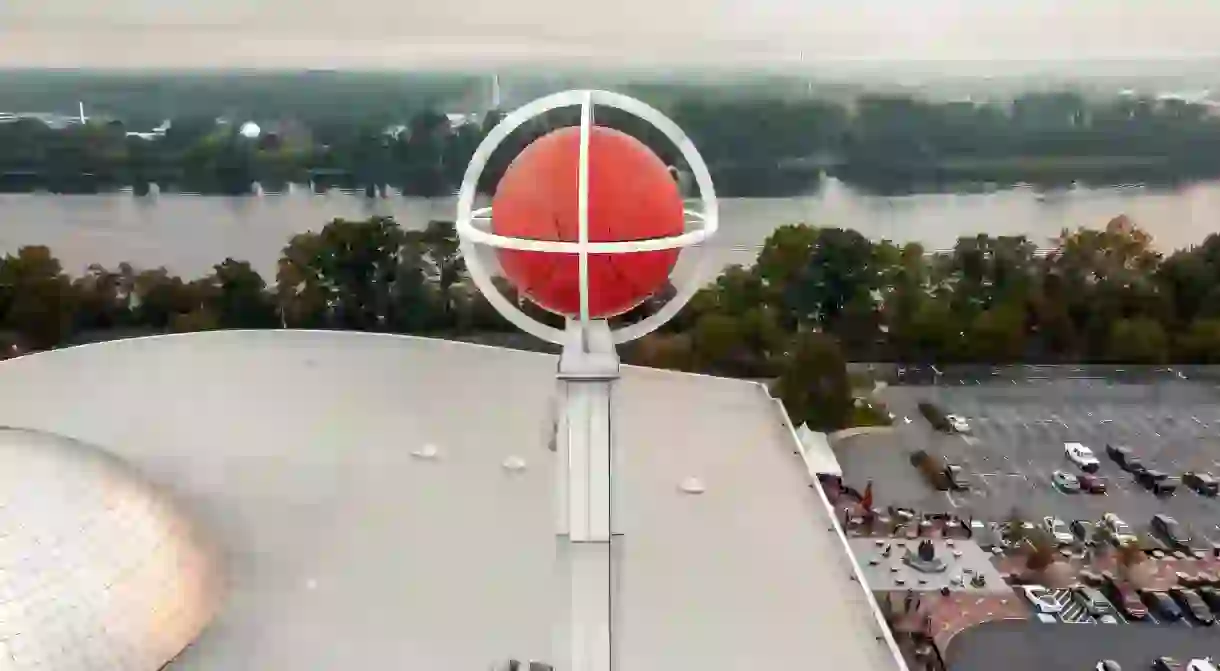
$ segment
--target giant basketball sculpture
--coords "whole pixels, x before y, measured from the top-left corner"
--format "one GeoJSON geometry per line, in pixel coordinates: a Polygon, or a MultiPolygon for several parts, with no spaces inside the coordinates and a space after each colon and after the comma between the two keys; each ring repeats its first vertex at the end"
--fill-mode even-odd
{"type": "MultiPolygon", "coordinates": [[[[627,311],[661,288],[675,270],[679,249],[703,243],[717,231],[718,210],[710,174],[697,150],[681,130],[659,111],[633,98],[604,91],[567,91],[536,100],[507,116],[480,145],[470,163],[459,194],[457,229],[471,276],[490,302],[519,328],[558,345],[567,341],[564,331],[536,322],[497,292],[476,245],[495,247],[502,272],[527,299],[550,311],[569,317],[577,328],[600,328],[592,323],[627,311]],[[491,208],[473,209],[477,183],[491,154],[517,127],[550,110],[580,106],[582,125],[554,131],[532,143],[515,158],[496,189],[491,208]],[[653,125],[677,148],[692,171],[699,190],[701,208],[684,211],[681,196],[664,163],[640,141],[628,135],[593,123],[595,105],[621,109],[653,125]]],[[[650,318],[611,334],[615,343],[622,343],[643,336],[674,316],[698,289],[701,263],[678,269],[672,279],[678,294],[650,318]]]]}
{"type": "Polygon", "coordinates": [[[571,579],[570,624],[556,642],[557,667],[577,671],[612,671],[614,655],[612,591],[616,586],[610,548],[613,537],[623,532],[615,514],[618,490],[613,476],[618,459],[613,430],[613,387],[620,373],[615,345],[646,335],[672,317],[694,294],[703,274],[699,262],[682,268],[679,259],[680,248],[702,244],[717,231],[717,206],[710,176],[698,152],[676,125],[657,110],[629,97],[602,91],[568,91],[537,100],[508,115],[477,148],[459,191],[457,229],[469,273],[491,304],[520,329],[564,347],[558,367],[557,416],[549,442],[555,451],[556,530],[563,540],[556,561],[571,579]],[[581,126],[556,130],[533,142],[515,158],[497,186],[490,209],[473,210],[476,187],[489,156],[508,135],[531,119],[552,109],[577,106],[581,109],[581,126]],[[684,211],[681,195],[666,165],[643,143],[627,134],[594,124],[595,105],[615,107],[651,123],[682,153],[698,184],[702,208],[684,211]],[[526,299],[567,319],[567,329],[557,329],[534,320],[497,291],[477,245],[491,246],[502,273],[526,299]],[[611,331],[607,319],[630,310],[662,288],[672,275],[677,294],[654,314],[630,326],[611,331]]]}
{"type": "MultiPolygon", "coordinates": [[[[616,130],[591,126],[588,149],[588,238],[590,242],[652,239],[679,235],[683,229],[683,209],[680,193],[665,164],[640,141],[616,130]]],[[[510,237],[563,241],[579,240],[579,172],[581,128],[566,128],[552,132],[529,145],[512,163],[496,188],[493,204],[492,231],[510,237]]],[[[591,255],[588,261],[589,316],[596,319],[622,314],[656,292],[668,279],[677,258],[677,249],[616,255],[591,255]]],[[[579,258],[570,254],[503,250],[497,255],[506,277],[533,302],[550,311],[567,316],[580,314],[579,258]]]]}

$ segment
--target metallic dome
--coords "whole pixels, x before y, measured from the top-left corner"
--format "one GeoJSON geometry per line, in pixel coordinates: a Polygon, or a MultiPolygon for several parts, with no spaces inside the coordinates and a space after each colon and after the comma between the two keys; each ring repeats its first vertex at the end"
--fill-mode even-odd
{"type": "Polygon", "coordinates": [[[214,564],[197,531],[169,499],[113,455],[75,440],[35,431],[0,427],[0,669],[155,671],[174,658],[199,635],[217,609],[219,585],[214,564]]]}

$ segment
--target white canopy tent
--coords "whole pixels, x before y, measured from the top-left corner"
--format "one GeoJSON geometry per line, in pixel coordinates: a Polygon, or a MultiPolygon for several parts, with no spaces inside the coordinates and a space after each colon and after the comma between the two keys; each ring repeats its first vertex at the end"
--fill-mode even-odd
{"type": "Polygon", "coordinates": [[[802,455],[811,476],[828,475],[842,477],[842,469],[830,445],[827,434],[811,430],[804,423],[796,431],[801,447],[802,455]]]}

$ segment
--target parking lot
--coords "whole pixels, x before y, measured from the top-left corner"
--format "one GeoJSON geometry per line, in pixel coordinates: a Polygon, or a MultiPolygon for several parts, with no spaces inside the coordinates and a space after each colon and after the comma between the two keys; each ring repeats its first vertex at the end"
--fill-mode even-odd
{"type": "Polygon", "coordinates": [[[884,437],[887,446],[872,445],[858,451],[850,447],[838,449],[847,480],[857,486],[873,479],[879,502],[935,508],[992,520],[1006,519],[1015,508],[1028,518],[1055,516],[1065,520],[1096,520],[1105,512],[1114,512],[1141,532],[1155,513],[1169,513],[1188,527],[1198,541],[1220,541],[1220,500],[1204,498],[1183,487],[1173,497],[1155,498],[1105,456],[1106,443],[1129,445],[1148,467],[1178,475],[1190,469],[1220,474],[1220,394],[1214,383],[1180,379],[1179,375],[1165,374],[1138,382],[1091,372],[1087,375],[1068,374],[992,379],[986,376],[942,379],[937,385],[891,386],[880,393],[897,418],[894,434],[884,437]],[[1064,442],[1080,442],[1092,448],[1101,462],[1100,475],[1106,479],[1109,491],[1103,495],[1062,492],[1051,484],[1054,470],[1080,473],[1064,456],[1064,442]],[[905,460],[908,453],[921,448],[964,467],[971,490],[965,492],[935,492],[905,460]],[[972,427],[969,435],[946,435],[933,430],[918,411],[916,403],[926,400],[967,419],[972,427]]]}

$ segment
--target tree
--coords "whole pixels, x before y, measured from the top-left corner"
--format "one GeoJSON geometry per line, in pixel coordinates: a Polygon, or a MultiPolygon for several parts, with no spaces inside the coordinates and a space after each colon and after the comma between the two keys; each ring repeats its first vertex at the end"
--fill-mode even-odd
{"type": "Polygon", "coordinates": [[[955,312],[971,319],[1001,302],[1019,306],[1027,299],[1033,278],[1035,245],[1023,236],[1011,237],[997,237],[981,234],[971,238],[959,238],[950,257],[950,280],[955,312]]]}
{"type": "Polygon", "coordinates": [[[782,226],[774,230],[765,241],[759,253],[755,267],[760,278],[771,288],[782,293],[796,280],[808,264],[818,237],[818,229],[803,224],[782,226]]]}
{"type": "Polygon", "coordinates": [[[1191,323],[1188,329],[1179,337],[1176,347],[1177,360],[1190,363],[1207,364],[1220,363],[1220,319],[1197,319],[1191,323]]]}
{"type": "Polygon", "coordinates": [[[852,405],[851,391],[844,358],[836,341],[826,334],[810,331],[800,331],[794,337],[789,347],[788,356],[780,363],[781,371],[776,384],[777,395],[783,403],[794,425],[806,424],[815,431],[834,431],[845,427],[849,421],[852,405]]]}
{"type": "Polygon", "coordinates": [[[206,309],[213,319],[215,327],[232,328],[270,328],[280,325],[276,307],[272,296],[267,290],[265,281],[247,262],[228,258],[214,266],[213,274],[203,280],[207,290],[206,309]]]}
{"type": "Polygon", "coordinates": [[[856,231],[831,228],[818,230],[810,255],[791,283],[784,288],[783,305],[800,325],[817,326],[833,330],[839,318],[854,301],[874,301],[872,293],[879,285],[879,275],[874,265],[873,243],[856,231]]]}
{"type": "Polygon", "coordinates": [[[1109,350],[1110,358],[1115,361],[1148,364],[1162,364],[1168,359],[1168,338],[1161,324],[1151,318],[1137,318],[1135,319],[1122,319],[1114,322],[1110,333],[1109,350]]]}
{"type": "Polygon", "coordinates": [[[429,306],[410,303],[421,298],[417,290],[422,270],[418,265],[422,257],[416,253],[404,253],[407,239],[392,218],[374,217],[364,221],[333,220],[319,232],[295,235],[284,251],[277,276],[277,291],[285,323],[291,326],[319,326],[366,330],[385,330],[402,319],[404,311],[428,310],[429,306]]]}
{"type": "Polygon", "coordinates": [[[701,370],[716,371],[732,370],[732,360],[745,345],[745,337],[741,323],[733,317],[719,312],[714,312],[703,315],[696,324],[692,332],[692,342],[695,359],[698,363],[701,370]]]}
{"type": "Polygon", "coordinates": [[[1025,333],[1026,317],[1024,306],[1020,304],[995,305],[977,314],[967,333],[966,342],[972,357],[980,361],[996,362],[1022,361],[1025,350],[1025,333]]]}
{"type": "Polygon", "coordinates": [[[428,274],[429,279],[438,289],[442,318],[447,326],[453,323],[454,301],[453,288],[464,278],[466,270],[465,261],[461,254],[455,224],[451,222],[434,220],[429,222],[419,239],[423,246],[424,258],[427,262],[428,274]]]}
{"type": "Polygon", "coordinates": [[[17,333],[23,343],[32,348],[45,348],[61,344],[69,333],[74,319],[75,299],[70,278],[63,271],[60,263],[46,246],[27,246],[19,249],[15,255],[6,255],[0,262],[0,324],[17,333]]]}

